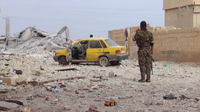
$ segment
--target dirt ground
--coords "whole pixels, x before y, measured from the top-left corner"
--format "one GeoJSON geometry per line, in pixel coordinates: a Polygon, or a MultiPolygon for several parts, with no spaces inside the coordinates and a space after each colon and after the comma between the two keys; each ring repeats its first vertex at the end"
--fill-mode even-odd
{"type": "Polygon", "coordinates": [[[63,112],[67,111],[72,112],[148,112],[200,112],[200,63],[185,63],[157,61],[153,62],[153,75],[151,75],[151,83],[141,83],[136,80],[140,80],[140,73],[137,61],[136,59],[123,61],[119,66],[100,67],[92,64],[88,65],[72,65],[67,67],[78,68],[75,70],[55,71],[54,67],[59,67],[50,56],[37,57],[31,56],[13,56],[1,58],[1,71],[3,74],[4,64],[9,64],[11,70],[17,65],[23,71],[23,75],[27,75],[27,80],[32,81],[34,80],[39,83],[20,84],[15,86],[3,84],[0,84],[0,90],[7,90],[8,92],[4,93],[0,92],[0,97],[1,101],[10,100],[15,100],[23,102],[24,106],[19,105],[19,107],[8,110],[14,112],[21,110],[24,112],[63,112]],[[104,106],[105,99],[111,97],[117,101],[117,105],[111,106],[104,106]],[[60,80],[63,78],[78,77],[84,77],[76,80],[76,78],[69,80],[60,80]],[[55,81],[47,83],[41,83],[43,80],[59,79],[55,81]],[[174,99],[164,99],[163,96],[169,95],[172,94],[174,99]],[[32,75],[33,70],[37,70],[42,74],[38,75],[32,75]],[[2,59],[4,59],[11,59],[8,61],[2,59]],[[48,90],[51,88],[56,88],[52,90],[48,90]],[[38,70],[41,66],[43,69],[38,70]]]}

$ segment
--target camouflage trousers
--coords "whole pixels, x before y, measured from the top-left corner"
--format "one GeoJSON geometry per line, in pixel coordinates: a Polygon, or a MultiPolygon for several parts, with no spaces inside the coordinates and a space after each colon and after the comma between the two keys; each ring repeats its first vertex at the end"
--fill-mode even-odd
{"type": "Polygon", "coordinates": [[[142,49],[144,50],[139,50],[138,53],[138,61],[140,69],[141,77],[142,80],[145,80],[145,75],[147,75],[147,78],[146,79],[150,80],[151,76],[151,72],[152,60],[151,50],[149,49],[142,49]]]}

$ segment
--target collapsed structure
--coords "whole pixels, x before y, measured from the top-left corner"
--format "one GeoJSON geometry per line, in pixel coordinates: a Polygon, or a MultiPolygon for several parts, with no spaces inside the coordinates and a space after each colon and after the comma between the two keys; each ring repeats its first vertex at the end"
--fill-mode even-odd
{"type": "Polygon", "coordinates": [[[33,27],[27,27],[25,30],[21,31],[17,37],[10,38],[5,42],[0,45],[5,46],[1,48],[2,53],[10,52],[27,53],[42,53],[47,52],[45,51],[51,52],[55,50],[65,49],[66,47],[70,47],[74,42],[71,38],[70,40],[69,31],[69,30],[67,26],[64,26],[58,33],[54,34],[49,33],[35,28],[33,27]],[[65,37],[62,37],[61,34],[64,33],[65,31],[65,37]]]}

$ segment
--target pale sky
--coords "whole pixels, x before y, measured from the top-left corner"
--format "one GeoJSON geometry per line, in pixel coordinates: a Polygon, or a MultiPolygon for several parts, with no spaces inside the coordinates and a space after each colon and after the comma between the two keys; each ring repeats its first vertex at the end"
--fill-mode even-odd
{"type": "Polygon", "coordinates": [[[0,5],[1,9],[0,16],[0,35],[5,35],[5,17],[10,17],[10,36],[17,34],[26,28],[30,26],[34,26],[38,29],[52,33],[56,33],[64,26],[69,27],[69,34],[71,38],[78,39],[89,38],[89,35],[92,34],[96,36],[108,37],[108,31],[118,29],[123,29],[127,27],[135,26],[139,26],[140,22],[144,20],[152,26],[154,27],[157,26],[164,27],[164,15],[163,4],[163,0],[0,0],[0,5]]]}

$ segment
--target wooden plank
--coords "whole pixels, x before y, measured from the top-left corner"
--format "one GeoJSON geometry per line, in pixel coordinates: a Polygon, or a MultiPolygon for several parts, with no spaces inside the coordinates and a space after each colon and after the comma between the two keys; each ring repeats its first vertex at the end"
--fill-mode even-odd
{"type": "Polygon", "coordinates": [[[84,79],[86,77],[84,76],[79,76],[75,77],[71,77],[67,78],[55,79],[45,81],[41,81],[37,83],[47,83],[56,81],[61,80],[59,81],[63,80],[67,80],[80,79],[84,79]]]}
{"type": "Polygon", "coordinates": [[[57,68],[52,68],[56,71],[60,71],[73,70],[77,70],[79,68],[77,67],[55,67],[57,68]]]}

